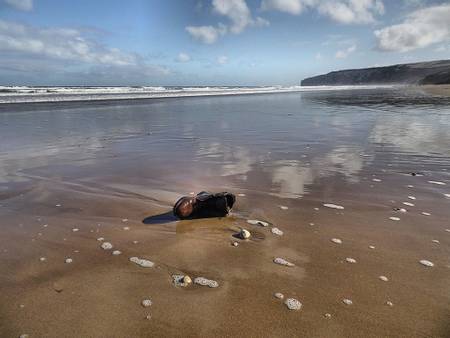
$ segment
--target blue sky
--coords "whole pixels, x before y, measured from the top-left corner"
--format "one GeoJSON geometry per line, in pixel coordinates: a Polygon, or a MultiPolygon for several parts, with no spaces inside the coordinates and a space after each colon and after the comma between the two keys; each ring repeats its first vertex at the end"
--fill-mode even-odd
{"type": "Polygon", "coordinates": [[[160,0],[98,1],[0,0],[0,85],[273,85],[296,85],[304,77],[335,70],[450,58],[450,1],[412,0],[202,0],[164,1],[160,0]]]}

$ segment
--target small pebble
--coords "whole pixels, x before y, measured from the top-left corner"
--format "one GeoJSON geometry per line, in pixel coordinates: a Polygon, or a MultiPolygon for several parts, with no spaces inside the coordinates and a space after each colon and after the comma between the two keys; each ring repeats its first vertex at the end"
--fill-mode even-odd
{"type": "Polygon", "coordinates": [[[28,338],[31,337],[27,334],[22,334],[18,337],[21,338],[28,338]]]}
{"type": "Polygon", "coordinates": [[[146,320],[150,320],[152,318],[150,314],[147,314],[145,318],[146,320]]]}
{"type": "Polygon", "coordinates": [[[371,245],[369,245],[370,250],[371,249],[375,249],[375,246],[371,245]]]}
{"type": "Polygon", "coordinates": [[[108,242],[104,242],[101,244],[101,248],[105,250],[111,250],[113,247],[114,246],[110,243],[108,242]]]}
{"type": "Polygon", "coordinates": [[[77,232],[80,230],[77,228],[73,228],[72,230],[73,232],[77,232]]]}
{"type": "Polygon", "coordinates": [[[239,245],[238,242],[232,242],[232,246],[237,247],[239,245]]]}
{"type": "Polygon", "coordinates": [[[342,300],[344,304],[348,305],[352,305],[354,303],[349,299],[344,299],[342,300]]]}
{"type": "Polygon", "coordinates": [[[46,261],[46,258],[44,257],[40,257],[40,261],[42,262],[46,261]]]}
{"type": "Polygon", "coordinates": [[[438,244],[440,244],[440,241],[439,240],[433,239],[432,242],[438,244]]]}
{"type": "Polygon", "coordinates": [[[338,238],[333,238],[330,240],[334,243],[338,244],[342,244],[342,240],[338,238]]]}
{"type": "Polygon", "coordinates": [[[324,316],[324,317],[328,319],[332,317],[333,316],[329,313],[325,313],[324,316]]]}
{"type": "Polygon", "coordinates": [[[281,236],[283,235],[283,231],[282,231],[279,229],[275,227],[271,229],[271,232],[276,235],[281,236]]]}
{"type": "Polygon", "coordinates": [[[54,206],[58,207],[61,207],[61,204],[57,204],[54,206]]]}
{"type": "Polygon", "coordinates": [[[315,211],[319,211],[319,208],[317,207],[314,208],[315,211]]]}
{"type": "Polygon", "coordinates": [[[69,258],[67,258],[66,260],[65,258],[65,263],[69,264],[73,262],[73,259],[69,258]]]}
{"type": "Polygon", "coordinates": [[[48,227],[48,224],[44,224],[43,226],[44,228],[48,227]]]}
{"type": "Polygon", "coordinates": [[[379,276],[379,279],[385,282],[389,281],[387,280],[389,279],[385,276],[379,276]]]}
{"type": "Polygon", "coordinates": [[[387,305],[391,307],[394,305],[391,301],[387,301],[386,304],[387,305]]]}
{"type": "Polygon", "coordinates": [[[431,215],[431,213],[425,212],[421,212],[422,215],[429,216],[431,215]]]}
{"type": "Polygon", "coordinates": [[[102,241],[106,240],[102,237],[100,237],[96,239],[98,240],[96,241],[102,241]]]}
{"type": "Polygon", "coordinates": [[[260,225],[264,227],[270,226],[269,225],[269,223],[264,221],[259,220],[255,220],[251,219],[252,220],[247,220],[247,223],[254,225],[260,225]]]}
{"type": "Polygon", "coordinates": [[[273,260],[274,263],[285,266],[292,267],[296,265],[282,258],[280,258],[278,257],[273,260]]]}
{"type": "Polygon", "coordinates": [[[400,221],[400,218],[398,217],[389,217],[390,220],[395,221],[400,221]]]}
{"type": "Polygon", "coordinates": [[[381,182],[381,179],[373,178],[372,181],[377,182],[381,182]]]}
{"type": "Polygon", "coordinates": [[[427,267],[433,267],[434,265],[435,264],[430,261],[426,260],[420,260],[420,264],[421,264],[427,267]]]}
{"type": "Polygon", "coordinates": [[[149,299],[144,299],[143,301],[142,299],[141,305],[144,307],[150,307],[152,305],[152,301],[149,299]]]}
{"type": "Polygon", "coordinates": [[[248,239],[252,236],[251,235],[249,231],[245,229],[241,229],[241,230],[238,235],[240,237],[238,238],[244,239],[248,239]]]}
{"type": "Polygon", "coordinates": [[[240,197],[244,197],[247,195],[243,193],[239,193],[238,196],[240,197]]]}
{"type": "Polygon", "coordinates": [[[203,277],[198,277],[194,279],[194,283],[203,286],[207,286],[211,288],[215,288],[219,286],[218,282],[213,280],[210,280],[203,277]]]}
{"type": "Polygon", "coordinates": [[[356,260],[353,258],[347,258],[345,259],[348,263],[352,263],[352,264],[356,263],[356,260]]]}
{"type": "Polygon", "coordinates": [[[438,181],[428,181],[428,183],[439,185],[446,185],[446,183],[438,181]]]}
{"type": "Polygon", "coordinates": [[[125,226],[127,227],[123,227],[123,230],[127,230],[126,231],[131,229],[129,228],[131,227],[125,226]]]}
{"type": "Polygon", "coordinates": [[[274,296],[275,298],[280,299],[284,299],[284,295],[281,293],[275,293],[274,296]]]}
{"type": "Polygon", "coordinates": [[[445,197],[450,198],[450,194],[444,194],[445,197]]]}
{"type": "Polygon", "coordinates": [[[122,222],[127,222],[128,220],[129,219],[126,218],[122,219],[122,222]]]}
{"type": "Polygon", "coordinates": [[[286,298],[285,305],[289,308],[287,309],[294,310],[300,310],[302,306],[302,303],[296,299],[292,298],[288,298],[287,300],[286,298]]]}
{"type": "Polygon", "coordinates": [[[329,203],[326,203],[322,205],[329,208],[337,209],[341,210],[345,208],[344,207],[339,205],[329,203]]]}
{"type": "Polygon", "coordinates": [[[412,196],[408,196],[408,198],[412,200],[416,200],[416,197],[412,196]]]}
{"type": "Polygon", "coordinates": [[[121,254],[122,252],[118,250],[114,250],[112,253],[112,255],[115,255],[116,256],[121,254]]]}
{"type": "Polygon", "coordinates": [[[154,266],[155,265],[154,263],[150,261],[145,259],[141,259],[137,257],[131,257],[129,260],[134,263],[142,267],[146,268],[150,268],[154,266]]]}
{"type": "Polygon", "coordinates": [[[411,185],[407,185],[408,188],[413,188],[415,186],[411,185]]]}
{"type": "Polygon", "coordinates": [[[189,277],[191,276],[185,275],[176,274],[171,276],[175,285],[178,286],[185,287],[191,284],[192,284],[192,279],[189,277]]]}
{"type": "Polygon", "coordinates": [[[416,206],[412,203],[408,202],[403,202],[404,205],[411,206],[411,207],[416,206]]]}
{"type": "Polygon", "coordinates": [[[281,205],[280,208],[280,209],[284,210],[288,210],[288,207],[286,206],[281,205]]]}

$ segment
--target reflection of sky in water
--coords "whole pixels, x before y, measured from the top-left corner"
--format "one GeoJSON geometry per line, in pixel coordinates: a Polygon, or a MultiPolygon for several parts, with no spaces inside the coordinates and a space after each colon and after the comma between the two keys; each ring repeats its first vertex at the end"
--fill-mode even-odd
{"type": "Polygon", "coordinates": [[[450,154],[450,105],[448,99],[435,99],[395,90],[300,93],[230,97],[217,97],[131,102],[120,102],[113,105],[76,103],[57,105],[45,104],[0,107],[0,184],[18,179],[14,174],[19,170],[58,164],[68,164],[92,169],[94,175],[120,175],[124,163],[133,163],[133,175],[147,175],[153,179],[168,179],[173,185],[190,180],[200,186],[204,176],[211,182],[270,192],[281,197],[298,197],[308,191],[308,186],[320,178],[338,176],[350,182],[358,182],[360,173],[366,166],[378,166],[380,154],[394,154],[405,159],[418,155],[428,158],[440,157],[448,161],[450,154]]]}

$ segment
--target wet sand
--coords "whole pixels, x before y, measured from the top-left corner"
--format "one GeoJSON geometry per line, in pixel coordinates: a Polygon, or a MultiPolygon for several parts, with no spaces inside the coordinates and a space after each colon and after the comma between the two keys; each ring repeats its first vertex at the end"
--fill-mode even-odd
{"type": "Polygon", "coordinates": [[[22,126],[35,143],[11,141],[1,149],[2,171],[0,189],[0,334],[11,337],[28,334],[32,337],[172,337],[222,336],[275,337],[448,337],[450,333],[450,228],[450,185],[448,135],[441,132],[450,122],[448,106],[434,106],[440,123],[432,126],[417,105],[417,115],[402,116],[403,126],[394,113],[400,106],[373,105],[374,94],[366,93],[368,102],[342,106],[340,95],[258,97],[162,101],[124,108],[111,105],[94,117],[103,120],[90,129],[84,124],[62,123],[62,119],[88,122],[94,112],[80,113],[72,106],[36,115],[3,113],[1,122],[17,127],[22,126]],[[177,197],[202,190],[231,191],[240,195],[232,216],[220,219],[174,221],[168,213],[177,197]],[[177,288],[171,279],[173,274],[187,274],[193,278],[201,276],[219,282],[217,289],[195,284],[177,288]],[[270,111],[279,106],[276,118],[288,121],[281,126],[261,109],[261,122],[251,118],[258,101],[270,111]],[[273,295],[278,292],[303,303],[300,311],[291,310],[273,295]],[[216,110],[225,108],[229,114],[245,110],[247,114],[234,121],[230,115],[217,120],[201,111],[224,113],[216,110]],[[128,260],[135,256],[155,262],[154,268],[142,268],[128,260]],[[232,236],[243,227],[251,232],[250,240],[239,240],[232,236]],[[277,256],[295,264],[292,268],[272,263],[277,256]],[[269,227],[247,224],[248,218],[271,222],[269,227]],[[46,132],[62,133],[42,139],[37,129],[41,124],[46,132]],[[110,122],[122,114],[137,122],[110,122]],[[102,250],[100,237],[114,245],[112,250],[102,250]],[[341,205],[344,209],[324,208],[323,203],[341,205]],[[282,237],[271,233],[272,226],[284,231],[282,237]],[[434,263],[433,268],[419,264],[423,258],[434,263]],[[151,298],[152,305],[144,308],[140,303],[151,298]],[[212,135],[207,132],[209,124],[216,126],[212,135]],[[400,128],[416,123],[414,130],[400,128]],[[268,123],[265,135],[257,134],[268,123]],[[341,245],[330,241],[334,238],[342,239],[341,245]],[[352,305],[345,305],[343,299],[351,299],[352,305]],[[186,105],[196,113],[185,113],[186,105]],[[348,263],[345,258],[354,258],[356,263],[348,263]],[[112,255],[113,250],[120,250],[120,256],[112,255]],[[388,129],[397,122],[398,129],[388,129]],[[407,212],[393,210],[404,207],[407,212]]]}
{"type": "Polygon", "coordinates": [[[450,85],[425,85],[420,87],[427,93],[438,96],[450,97],[450,85]]]}

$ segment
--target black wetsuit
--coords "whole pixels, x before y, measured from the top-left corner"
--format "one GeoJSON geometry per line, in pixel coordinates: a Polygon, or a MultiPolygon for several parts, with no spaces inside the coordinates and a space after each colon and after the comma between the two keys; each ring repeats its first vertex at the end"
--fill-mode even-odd
{"type": "Polygon", "coordinates": [[[190,218],[188,219],[196,218],[223,217],[227,215],[230,211],[234,204],[236,200],[235,195],[227,192],[223,192],[214,194],[208,192],[202,191],[194,197],[183,197],[175,204],[174,209],[174,214],[180,218],[190,218]],[[181,217],[177,214],[176,210],[179,203],[186,199],[191,199],[193,206],[193,210],[190,215],[185,217],[181,217]]]}

